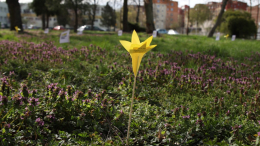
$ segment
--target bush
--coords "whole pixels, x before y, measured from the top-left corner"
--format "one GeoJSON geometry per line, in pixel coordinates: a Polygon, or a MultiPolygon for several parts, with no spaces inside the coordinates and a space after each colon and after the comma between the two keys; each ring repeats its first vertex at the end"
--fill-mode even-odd
{"type": "Polygon", "coordinates": [[[145,28],[141,27],[137,24],[133,24],[129,22],[128,21],[129,29],[132,30],[130,31],[135,30],[138,32],[144,32],[147,30],[145,28]]]}
{"type": "Polygon", "coordinates": [[[251,17],[251,16],[248,12],[232,11],[226,11],[223,17],[223,21],[221,25],[220,30],[221,32],[226,33],[233,35],[236,35],[237,38],[248,38],[256,33],[256,29],[257,29],[254,21],[251,17]]]}

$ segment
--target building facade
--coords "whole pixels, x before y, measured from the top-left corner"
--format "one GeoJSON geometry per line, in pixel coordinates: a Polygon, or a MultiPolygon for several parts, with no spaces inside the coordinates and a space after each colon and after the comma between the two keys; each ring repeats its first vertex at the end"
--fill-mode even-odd
{"type": "Polygon", "coordinates": [[[166,13],[167,15],[166,10],[167,8],[165,4],[164,4],[156,3],[158,4],[153,4],[153,7],[154,11],[153,9],[154,20],[154,24],[156,29],[165,29],[166,27],[166,13]]]}
{"type": "MultiPolygon", "coordinates": [[[[225,10],[232,10],[247,11],[247,8],[248,6],[246,2],[244,2],[236,0],[229,0],[227,3],[226,8],[225,6],[225,10]]],[[[206,4],[212,13],[213,15],[213,17],[217,17],[219,13],[221,10],[222,2],[209,2],[206,4]]]]}
{"type": "Polygon", "coordinates": [[[246,11],[247,9],[247,3],[241,1],[235,0],[232,0],[228,1],[225,9],[228,10],[239,10],[246,11]]]}
{"type": "Polygon", "coordinates": [[[162,29],[167,29],[175,27],[179,24],[178,21],[178,2],[169,0],[153,0],[153,8],[155,28],[157,29],[161,28],[162,29]]]}
{"type": "Polygon", "coordinates": [[[255,21],[255,23],[259,29],[260,23],[260,5],[257,5],[252,7],[252,11],[251,12],[250,7],[247,8],[247,12],[251,13],[252,20],[253,18],[255,21]],[[258,8],[259,10],[259,15],[258,12],[258,8]],[[258,19],[257,17],[258,15],[258,19]]]}
{"type": "MultiPolygon", "coordinates": [[[[9,22],[8,14],[9,14],[8,10],[8,6],[7,6],[6,2],[0,2],[0,22],[1,24],[8,25],[8,27],[10,23],[9,22]]],[[[1,25],[0,27],[1,29],[1,25]]]]}

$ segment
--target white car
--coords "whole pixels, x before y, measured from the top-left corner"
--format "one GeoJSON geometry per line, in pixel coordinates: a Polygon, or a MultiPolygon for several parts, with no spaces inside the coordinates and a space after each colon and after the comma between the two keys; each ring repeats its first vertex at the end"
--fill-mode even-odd
{"type": "Polygon", "coordinates": [[[85,29],[86,25],[80,27],[76,30],[79,31],[83,31],[85,29]]]}
{"type": "Polygon", "coordinates": [[[171,28],[168,32],[168,35],[177,35],[180,34],[176,31],[172,29],[171,28]]]}

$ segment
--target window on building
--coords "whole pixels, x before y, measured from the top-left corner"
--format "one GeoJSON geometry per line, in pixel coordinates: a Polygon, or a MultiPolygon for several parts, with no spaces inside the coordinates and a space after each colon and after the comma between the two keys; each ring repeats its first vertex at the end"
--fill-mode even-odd
{"type": "Polygon", "coordinates": [[[171,3],[171,7],[172,6],[175,4],[171,3]]]}
{"type": "Polygon", "coordinates": [[[171,8],[171,11],[173,11],[173,8],[171,8]]]}
{"type": "Polygon", "coordinates": [[[161,7],[159,6],[161,5],[157,5],[157,8],[161,7]]]}
{"type": "Polygon", "coordinates": [[[158,13],[161,11],[157,10],[158,13]]]}
{"type": "Polygon", "coordinates": [[[160,1],[161,0],[157,0],[158,4],[160,1]]]}

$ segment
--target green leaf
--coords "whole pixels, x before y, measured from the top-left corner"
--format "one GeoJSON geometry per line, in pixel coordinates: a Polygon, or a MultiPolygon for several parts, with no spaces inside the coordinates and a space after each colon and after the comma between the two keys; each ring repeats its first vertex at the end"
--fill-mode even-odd
{"type": "Polygon", "coordinates": [[[256,140],[256,145],[260,144],[259,143],[259,135],[256,140]]]}
{"type": "Polygon", "coordinates": [[[165,133],[165,131],[162,131],[161,134],[164,135],[165,133]]]}
{"type": "Polygon", "coordinates": [[[2,130],[3,135],[5,132],[6,132],[4,127],[2,130]]]}

